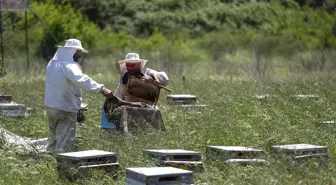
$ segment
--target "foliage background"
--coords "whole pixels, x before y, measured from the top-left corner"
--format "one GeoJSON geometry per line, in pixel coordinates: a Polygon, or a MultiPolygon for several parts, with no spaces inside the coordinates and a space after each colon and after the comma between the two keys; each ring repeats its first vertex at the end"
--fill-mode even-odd
{"type": "MultiPolygon", "coordinates": [[[[64,40],[70,38],[77,38],[82,40],[84,46],[90,50],[88,58],[95,57],[103,57],[109,60],[114,64],[128,52],[132,51],[137,52],[154,63],[157,67],[181,74],[184,70],[175,70],[172,66],[196,63],[202,66],[206,63],[210,66],[214,66],[218,73],[230,71],[243,71],[248,74],[252,74],[259,80],[263,79],[269,69],[275,68],[290,72],[332,70],[335,64],[331,61],[335,54],[334,50],[336,46],[336,2],[332,0],[248,0],[244,1],[234,0],[197,0],[193,1],[181,0],[99,0],[95,1],[85,0],[37,0],[30,2],[31,9],[48,25],[52,34],[58,39],[59,44],[53,39],[41,21],[29,10],[28,15],[28,24],[30,55],[33,65],[44,64],[54,55],[58,45],[64,44],[64,40]]],[[[25,52],[24,31],[24,13],[4,13],[5,57],[9,60],[13,58],[22,58],[25,52]]],[[[26,67],[23,63],[4,61],[7,68],[17,69],[26,67]]]]}

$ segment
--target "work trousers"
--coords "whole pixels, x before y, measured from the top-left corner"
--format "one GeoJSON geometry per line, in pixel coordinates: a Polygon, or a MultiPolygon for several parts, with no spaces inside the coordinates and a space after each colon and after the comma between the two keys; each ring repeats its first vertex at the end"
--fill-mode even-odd
{"type": "Polygon", "coordinates": [[[47,107],[47,113],[49,128],[49,141],[47,149],[49,151],[56,151],[56,153],[69,152],[71,152],[75,150],[75,143],[76,129],[77,117],[77,113],[69,112],[47,107]]]}

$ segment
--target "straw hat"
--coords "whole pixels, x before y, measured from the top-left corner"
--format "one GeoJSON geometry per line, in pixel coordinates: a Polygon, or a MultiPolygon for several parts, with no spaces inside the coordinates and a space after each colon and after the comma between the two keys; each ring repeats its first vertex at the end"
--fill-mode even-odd
{"type": "Polygon", "coordinates": [[[120,64],[128,62],[126,63],[134,63],[143,62],[147,62],[147,60],[141,59],[140,60],[139,54],[135,53],[128,53],[125,58],[124,60],[119,61],[120,64]]]}

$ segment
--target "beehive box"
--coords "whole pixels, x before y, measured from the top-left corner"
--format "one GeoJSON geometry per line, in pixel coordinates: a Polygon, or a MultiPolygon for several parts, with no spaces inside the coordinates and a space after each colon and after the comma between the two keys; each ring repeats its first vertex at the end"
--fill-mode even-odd
{"type": "Polygon", "coordinates": [[[266,162],[266,160],[262,159],[229,159],[224,162],[227,164],[233,164],[248,165],[258,165],[265,164],[266,162]]]}
{"type": "Polygon", "coordinates": [[[17,117],[22,117],[26,116],[26,106],[22,104],[18,104],[14,102],[6,103],[1,103],[0,101],[0,116],[17,117]]]}
{"type": "Polygon", "coordinates": [[[146,167],[142,168],[127,168],[126,171],[126,185],[175,185],[180,184],[191,185],[193,182],[193,172],[176,168],[170,167],[152,167],[144,168],[146,167]]]}
{"type": "Polygon", "coordinates": [[[88,177],[92,175],[98,175],[107,174],[111,176],[117,180],[117,172],[120,165],[117,161],[116,153],[97,150],[88,150],[86,151],[73,152],[65,153],[61,153],[57,155],[58,169],[60,176],[63,176],[72,181],[78,178],[83,178],[88,177]]]}
{"type": "Polygon", "coordinates": [[[311,94],[298,94],[293,96],[297,99],[306,99],[309,100],[307,99],[318,100],[319,98],[320,97],[311,94]]]}
{"type": "Polygon", "coordinates": [[[255,95],[253,98],[257,100],[269,100],[274,99],[279,97],[276,95],[262,94],[260,95],[255,95]]]}
{"type": "Polygon", "coordinates": [[[271,97],[267,94],[263,95],[255,95],[254,98],[258,100],[265,100],[270,98],[271,97]]]}
{"type": "Polygon", "coordinates": [[[328,120],[321,120],[316,122],[316,127],[322,130],[327,131],[325,130],[332,132],[336,130],[336,121],[332,120],[326,121],[328,120]]]}
{"type": "Polygon", "coordinates": [[[321,127],[326,127],[327,128],[332,127],[336,127],[336,121],[332,120],[327,120],[329,121],[325,120],[324,121],[320,120],[322,121],[318,121],[314,122],[316,123],[316,126],[321,127]]]}
{"type": "Polygon", "coordinates": [[[202,109],[210,107],[208,106],[210,105],[200,104],[178,104],[174,106],[181,109],[191,109],[193,110],[198,109],[202,109]]]}
{"type": "Polygon", "coordinates": [[[167,98],[168,104],[195,104],[197,100],[197,97],[195,95],[185,94],[174,94],[172,95],[167,95],[167,98]]]}
{"type": "Polygon", "coordinates": [[[336,122],[334,121],[321,121],[318,123],[323,124],[336,124],[336,122]]]}
{"type": "Polygon", "coordinates": [[[26,106],[22,104],[18,104],[14,102],[11,95],[0,95],[0,116],[17,117],[23,117],[27,115],[27,110],[26,106]]]}
{"type": "Polygon", "coordinates": [[[10,95],[0,95],[0,103],[8,103],[12,102],[12,96],[10,95]]]}
{"type": "Polygon", "coordinates": [[[226,161],[230,159],[258,159],[262,158],[264,153],[262,150],[251,148],[239,146],[207,146],[206,151],[206,156],[211,159],[216,159],[224,161],[226,161]]]}
{"type": "Polygon", "coordinates": [[[200,161],[202,158],[201,153],[193,151],[184,150],[178,149],[174,149],[176,150],[145,150],[144,153],[145,154],[151,157],[158,158],[159,160],[172,161],[200,161]]]}
{"type": "Polygon", "coordinates": [[[169,166],[183,169],[188,170],[197,171],[201,172],[200,171],[204,170],[201,153],[193,151],[183,150],[145,150],[143,155],[146,155],[157,160],[161,165],[165,166],[169,166]]]}
{"type": "Polygon", "coordinates": [[[204,171],[204,166],[202,161],[163,161],[160,163],[164,166],[169,167],[173,167],[181,169],[188,170],[196,172],[200,172],[204,171]]]}
{"type": "Polygon", "coordinates": [[[285,158],[285,160],[289,160],[292,162],[305,162],[308,160],[313,158],[326,162],[328,158],[328,147],[326,146],[320,146],[308,144],[291,144],[289,145],[282,145],[272,146],[271,149],[271,153],[279,157],[285,158]]]}

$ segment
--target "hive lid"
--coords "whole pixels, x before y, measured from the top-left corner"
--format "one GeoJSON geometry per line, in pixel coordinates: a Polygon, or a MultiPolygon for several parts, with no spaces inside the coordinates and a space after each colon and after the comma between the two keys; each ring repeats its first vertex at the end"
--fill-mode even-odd
{"type": "Polygon", "coordinates": [[[126,168],[127,171],[131,171],[142,175],[145,176],[153,177],[154,176],[161,176],[172,175],[189,174],[193,174],[193,172],[192,171],[184,170],[178,168],[170,167],[141,167],[139,168],[126,168]]]}
{"type": "Polygon", "coordinates": [[[57,156],[57,157],[67,159],[77,159],[75,160],[81,159],[94,158],[111,156],[115,156],[115,153],[111,152],[109,152],[98,150],[88,150],[86,151],[73,152],[65,153],[59,153],[57,156]]]}

